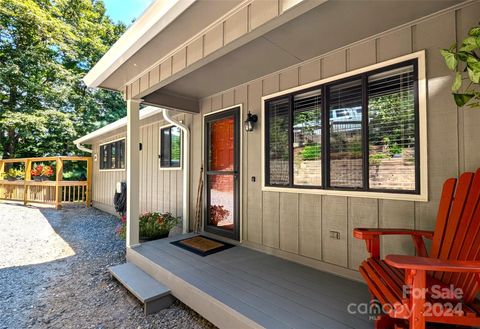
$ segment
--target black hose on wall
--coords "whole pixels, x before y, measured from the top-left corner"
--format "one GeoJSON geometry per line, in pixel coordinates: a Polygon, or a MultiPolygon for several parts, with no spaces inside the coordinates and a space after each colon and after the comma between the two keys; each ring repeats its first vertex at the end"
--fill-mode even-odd
{"type": "Polygon", "coordinates": [[[121,182],[121,191],[119,194],[116,190],[114,197],[114,201],[113,199],[115,209],[118,213],[122,214],[122,215],[126,213],[126,202],[127,194],[126,196],[127,191],[127,187],[125,182],[121,182]]]}

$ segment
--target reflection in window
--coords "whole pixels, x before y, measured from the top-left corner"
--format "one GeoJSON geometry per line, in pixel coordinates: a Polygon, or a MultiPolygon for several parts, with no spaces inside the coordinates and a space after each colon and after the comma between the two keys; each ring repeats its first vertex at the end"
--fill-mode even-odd
{"type": "Polygon", "coordinates": [[[289,148],[289,98],[274,101],[268,104],[267,121],[269,136],[268,134],[267,153],[269,160],[269,176],[268,174],[269,183],[273,185],[288,185],[290,181],[289,158],[290,153],[289,148]]]}
{"type": "Polygon", "coordinates": [[[361,79],[339,84],[329,87],[329,101],[330,145],[330,186],[335,187],[347,187],[354,188],[363,186],[362,171],[363,173],[362,144],[362,88],[361,79]]]}
{"type": "Polygon", "coordinates": [[[369,76],[368,81],[369,148],[369,182],[370,188],[380,189],[415,190],[415,111],[414,88],[414,69],[412,65],[369,76]]]}
{"type": "Polygon", "coordinates": [[[302,185],[321,186],[322,182],[321,169],[322,171],[321,152],[321,109],[322,103],[321,90],[315,90],[294,96],[293,105],[293,131],[294,135],[293,140],[294,180],[294,185],[302,185]]]}

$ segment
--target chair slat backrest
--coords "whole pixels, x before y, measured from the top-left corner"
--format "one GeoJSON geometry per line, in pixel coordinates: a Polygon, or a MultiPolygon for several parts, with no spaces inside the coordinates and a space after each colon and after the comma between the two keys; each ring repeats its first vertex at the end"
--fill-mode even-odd
{"type": "MultiPolygon", "coordinates": [[[[431,250],[430,257],[448,260],[475,260],[479,258],[480,250],[480,168],[475,174],[468,172],[462,174],[458,180],[452,179],[447,180],[444,185],[440,202],[435,232],[431,250]]],[[[452,284],[456,287],[462,289],[465,302],[471,302],[475,297],[479,287],[473,275],[465,273],[457,273],[437,272],[433,275],[438,279],[447,284],[452,284]]]]}

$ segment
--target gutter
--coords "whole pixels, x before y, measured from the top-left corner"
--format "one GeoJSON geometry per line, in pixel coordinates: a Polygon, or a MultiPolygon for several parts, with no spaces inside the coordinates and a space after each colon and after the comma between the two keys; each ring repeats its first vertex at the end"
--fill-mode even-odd
{"type": "Polygon", "coordinates": [[[75,142],[75,146],[80,150],[88,153],[92,153],[92,149],[87,148],[84,146],[79,143],[81,142],[75,142]]]}
{"type": "Polygon", "coordinates": [[[189,151],[190,147],[190,132],[188,127],[182,123],[176,120],[171,117],[172,112],[167,109],[163,109],[163,116],[166,121],[181,129],[183,133],[183,157],[184,162],[183,175],[183,207],[182,211],[183,215],[183,234],[188,233],[189,229],[189,206],[190,186],[189,182],[190,170],[190,155],[189,151]]]}

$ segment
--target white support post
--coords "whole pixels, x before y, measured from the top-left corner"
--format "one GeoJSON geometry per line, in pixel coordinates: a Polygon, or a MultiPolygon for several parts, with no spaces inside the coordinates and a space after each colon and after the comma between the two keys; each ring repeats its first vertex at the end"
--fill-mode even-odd
{"type": "Polygon", "coordinates": [[[140,131],[139,112],[141,100],[133,99],[127,99],[127,153],[126,173],[127,175],[127,205],[126,240],[127,248],[139,244],[139,220],[140,206],[139,193],[140,181],[139,177],[140,165],[139,135],[140,131]]]}

